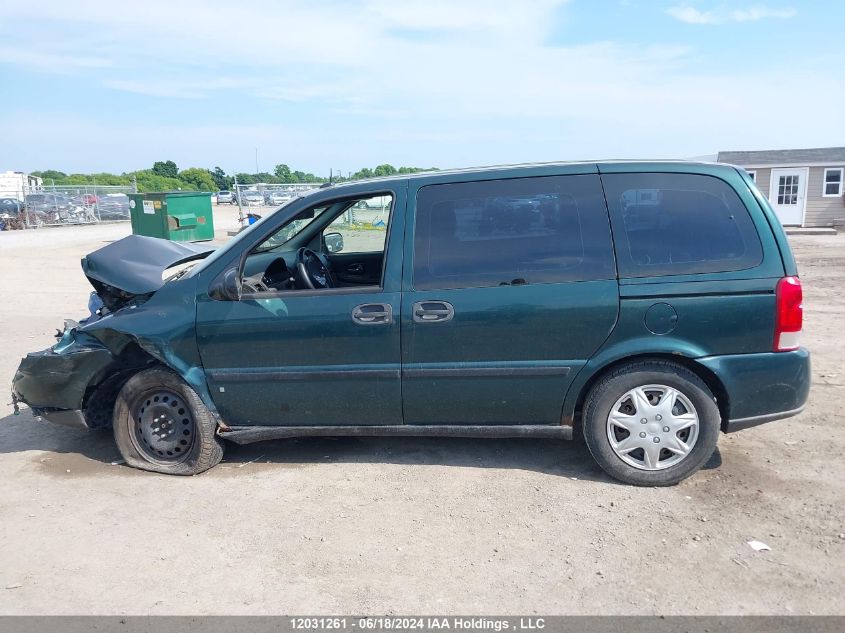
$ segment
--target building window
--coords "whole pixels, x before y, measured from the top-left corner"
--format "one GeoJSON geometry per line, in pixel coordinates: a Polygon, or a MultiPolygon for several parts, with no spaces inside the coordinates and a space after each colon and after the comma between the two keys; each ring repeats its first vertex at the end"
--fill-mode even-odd
{"type": "Polygon", "coordinates": [[[751,180],[756,184],[756,171],[754,170],[747,170],[747,172],[751,180]]]}
{"type": "Polygon", "coordinates": [[[799,176],[795,174],[788,175],[780,176],[778,181],[777,200],[778,205],[798,205],[799,176]]]}
{"type": "Polygon", "coordinates": [[[828,168],[824,170],[823,188],[822,197],[837,197],[842,195],[843,179],[843,168],[828,168]]]}

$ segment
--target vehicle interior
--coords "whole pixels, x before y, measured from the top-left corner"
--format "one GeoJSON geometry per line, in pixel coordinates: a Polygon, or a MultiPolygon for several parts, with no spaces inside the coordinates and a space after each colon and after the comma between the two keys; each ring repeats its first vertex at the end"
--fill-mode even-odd
{"type": "Polygon", "coordinates": [[[242,296],[297,290],[313,290],[361,286],[379,286],[381,282],[387,231],[394,200],[390,195],[381,194],[340,200],[307,209],[290,219],[275,232],[252,249],[246,259],[242,273],[242,296]]]}

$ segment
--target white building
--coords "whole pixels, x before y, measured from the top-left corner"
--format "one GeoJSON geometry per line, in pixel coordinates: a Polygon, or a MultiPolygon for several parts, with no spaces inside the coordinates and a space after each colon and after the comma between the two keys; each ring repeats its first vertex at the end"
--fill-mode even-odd
{"type": "Polygon", "coordinates": [[[38,177],[30,175],[17,171],[8,171],[0,173],[0,198],[14,198],[23,201],[26,194],[42,186],[42,179],[38,177]]]}
{"type": "Polygon", "coordinates": [[[833,226],[838,219],[845,217],[845,147],[752,151],[723,151],[718,154],[718,161],[743,167],[751,176],[761,193],[768,198],[782,224],[786,226],[825,227],[833,226]]]}

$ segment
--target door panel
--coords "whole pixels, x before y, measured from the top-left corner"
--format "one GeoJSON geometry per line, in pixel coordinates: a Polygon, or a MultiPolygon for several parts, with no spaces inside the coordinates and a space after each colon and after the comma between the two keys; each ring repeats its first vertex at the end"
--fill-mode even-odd
{"type": "Polygon", "coordinates": [[[406,424],[560,424],[564,396],[572,379],[608,336],[617,319],[619,300],[608,215],[598,175],[577,171],[573,174],[431,185],[412,191],[408,198],[415,211],[412,236],[406,245],[402,307],[402,374],[403,412],[406,424]]]}
{"type": "Polygon", "coordinates": [[[618,288],[615,280],[414,292],[403,296],[403,410],[407,424],[560,424],[563,395],[580,368],[600,346],[613,328],[618,309],[618,288]],[[453,318],[443,321],[421,322],[414,318],[413,305],[418,302],[446,302],[454,308],[453,318]]]}
{"type": "Polygon", "coordinates": [[[399,294],[376,291],[363,293],[319,292],[307,296],[279,293],[273,298],[236,301],[205,301],[198,306],[197,338],[211,393],[225,422],[234,425],[306,425],[401,424],[399,319],[366,325],[354,322],[351,313],[360,305],[374,303],[388,304],[397,315],[400,305],[399,294]]]}
{"type": "MultiPolygon", "coordinates": [[[[197,300],[197,341],[210,392],[225,423],[232,425],[381,425],[402,423],[401,390],[400,307],[406,182],[397,180],[392,190],[377,192],[394,200],[388,228],[382,230],[376,247],[391,253],[382,266],[384,252],[357,255],[353,253],[331,255],[331,263],[338,268],[346,263],[362,262],[366,279],[355,286],[318,290],[280,291],[250,294],[238,301],[212,300],[204,289],[238,260],[241,252],[231,252],[232,263],[223,262],[202,279],[197,300]]],[[[254,239],[256,243],[241,246],[246,251],[289,224],[281,220],[254,239]]],[[[292,207],[286,217],[295,218],[308,208],[292,207]]],[[[336,203],[323,197],[317,207],[336,203]]],[[[360,186],[361,195],[373,195],[360,186]]]]}
{"type": "Polygon", "coordinates": [[[344,284],[371,285],[378,285],[382,274],[383,252],[375,253],[342,253],[332,254],[328,257],[337,280],[344,284]]]}
{"type": "Polygon", "coordinates": [[[771,173],[769,200],[777,216],[783,225],[802,226],[805,206],[808,175],[808,168],[790,168],[788,169],[773,169],[771,173]]]}

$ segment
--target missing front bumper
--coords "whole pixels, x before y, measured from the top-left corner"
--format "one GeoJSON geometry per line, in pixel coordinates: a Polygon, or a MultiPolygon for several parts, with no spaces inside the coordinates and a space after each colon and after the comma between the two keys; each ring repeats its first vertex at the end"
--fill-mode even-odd
{"type": "Polygon", "coordinates": [[[112,354],[99,341],[71,332],[57,345],[49,349],[28,354],[21,362],[13,380],[12,389],[16,400],[27,404],[32,408],[47,412],[66,410],[78,410],[82,408],[87,388],[94,378],[99,377],[114,360],[112,354]]]}
{"type": "Polygon", "coordinates": [[[34,416],[42,418],[50,422],[73,428],[88,430],[89,428],[82,410],[67,410],[61,409],[47,410],[35,408],[32,411],[34,416]]]}

